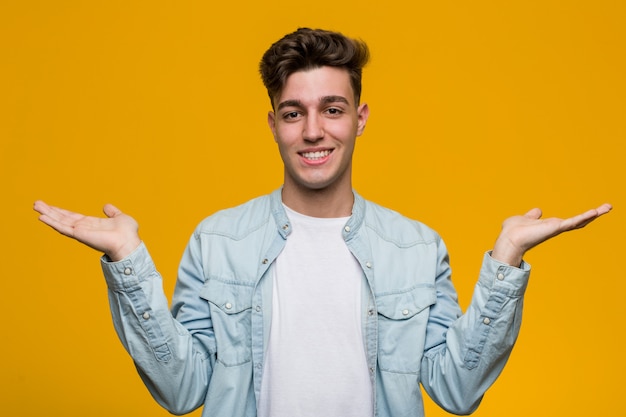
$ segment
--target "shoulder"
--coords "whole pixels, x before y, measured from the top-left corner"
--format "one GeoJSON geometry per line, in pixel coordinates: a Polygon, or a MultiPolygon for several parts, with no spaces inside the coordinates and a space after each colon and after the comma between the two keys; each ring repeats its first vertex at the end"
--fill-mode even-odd
{"type": "Polygon", "coordinates": [[[235,239],[246,235],[264,226],[272,219],[271,210],[271,195],[264,195],[250,200],[240,205],[218,211],[201,221],[196,228],[195,235],[208,234],[218,234],[231,237],[235,239]]]}
{"type": "Polygon", "coordinates": [[[403,243],[408,245],[418,243],[427,243],[438,242],[440,239],[438,233],[428,226],[421,222],[407,217],[396,211],[365,199],[365,211],[364,224],[367,229],[376,234],[383,239],[403,243]]]}

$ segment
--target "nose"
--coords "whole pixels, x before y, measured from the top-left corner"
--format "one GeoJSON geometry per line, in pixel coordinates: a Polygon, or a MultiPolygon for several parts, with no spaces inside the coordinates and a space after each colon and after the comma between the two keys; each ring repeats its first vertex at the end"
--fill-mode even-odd
{"type": "Polygon", "coordinates": [[[321,140],[324,136],[323,122],[320,116],[313,114],[306,117],[303,127],[303,137],[305,141],[314,142],[321,140]]]}

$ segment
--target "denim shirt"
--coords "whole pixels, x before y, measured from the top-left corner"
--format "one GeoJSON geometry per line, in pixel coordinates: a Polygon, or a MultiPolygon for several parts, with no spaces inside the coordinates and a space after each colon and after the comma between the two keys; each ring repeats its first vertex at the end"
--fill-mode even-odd
{"type": "MultiPolygon", "coordinates": [[[[103,257],[102,266],[109,290],[110,304],[115,328],[123,344],[132,357],[143,380],[157,402],[174,414],[184,414],[204,405],[203,416],[255,416],[263,374],[263,363],[271,324],[272,288],[271,269],[290,235],[291,226],[283,207],[280,188],[271,194],[254,199],[240,206],[219,212],[200,222],[183,255],[170,311],[162,286],[161,278],[143,242],[129,257],[114,263],[103,257]]],[[[352,213],[343,230],[344,240],[363,270],[362,301],[363,340],[374,396],[375,415],[381,417],[422,416],[424,412],[419,383],[437,404],[454,414],[468,414],[477,407],[484,393],[501,372],[519,332],[523,299],[530,269],[526,262],[516,268],[495,261],[486,253],[472,300],[465,314],[461,312],[452,282],[447,250],[439,236],[426,226],[366,200],[356,194],[352,213]]]]}

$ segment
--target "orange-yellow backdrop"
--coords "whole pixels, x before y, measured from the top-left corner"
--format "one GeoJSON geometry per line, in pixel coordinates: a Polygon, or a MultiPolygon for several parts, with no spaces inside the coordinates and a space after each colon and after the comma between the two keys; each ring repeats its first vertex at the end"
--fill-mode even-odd
{"type": "MultiPolygon", "coordinates": [[[[486,397],[476,416],[623,416],[624,352],[624,215],[626,83],[626,6],[620,1],[383,1],[303,2],[36,1],[4,1],[0,6],[0,158],[3,276],[1,280],[2,378],[0,408],[5,416],[166,416],[146,391],[113,331],[97,254],[41,225],[30,208],[36,199],[95,215],[109,201],[138,218],[143,236],[165,278],[165,291],[171,295],[179,258],[194,225],[206,215],[276,188],[281,182],[281,164],[265,122],[269,103],[257,73],[257,60],[272,41],[299,26],[325,27],[365,39],[374,57],[365,72],[364,98],[371,106],[371,119],[355,155],[355,187],[365,196],[437,228],[448,243],[461,304],[468,304],[483,251],[489,249],[504,218],[539,205],[548,216],[569,216],[608,201],[616,205],[613,213],[584,230],[571,233],[534,250],[526,256],[534,268],[527,296],[522,333],[507,368],[486,397]]],[[[427,414],[431,417],[447,415],[428,401],[427,414]]]]}

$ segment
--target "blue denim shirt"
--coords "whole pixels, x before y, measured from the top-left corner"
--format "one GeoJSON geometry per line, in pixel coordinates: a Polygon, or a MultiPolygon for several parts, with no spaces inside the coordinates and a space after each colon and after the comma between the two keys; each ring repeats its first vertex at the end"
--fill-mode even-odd
{"type": "MultiPolygon", "coordinates": [[[[240,206],[219,212],[201,222],[192,236],[181,261],[177,283],[170,310],[162,288],[161,278],[143,244],[125,259],[115,263],[103,258],[102,265],[107,282],[114,325],[122,342],[132,357],[146,386],[157,401],[174,414],[184,414],[204,405],[203,416],[255,417],[271,320],[272,292],[271,268],[290,235],[291,225],[283,208],[280,189],[240,206]]],[[[525,262],[518,268],[499,263],[486,254],[472,301],[465,315],[461,312],[451,280],[447,250],[439,236],[426,226],[366,200],[356,194],[352,215],[344,227],[343,238],[363,270],[362,315],[364,343],[375,402],[375,415],[380,417],[421,416],[424,412],[419,383],[434,401],[451,413],[466,414],[477,408],[484,393],[502,371],[519,331],[523,299],[530,268],[525,262]]]]}

